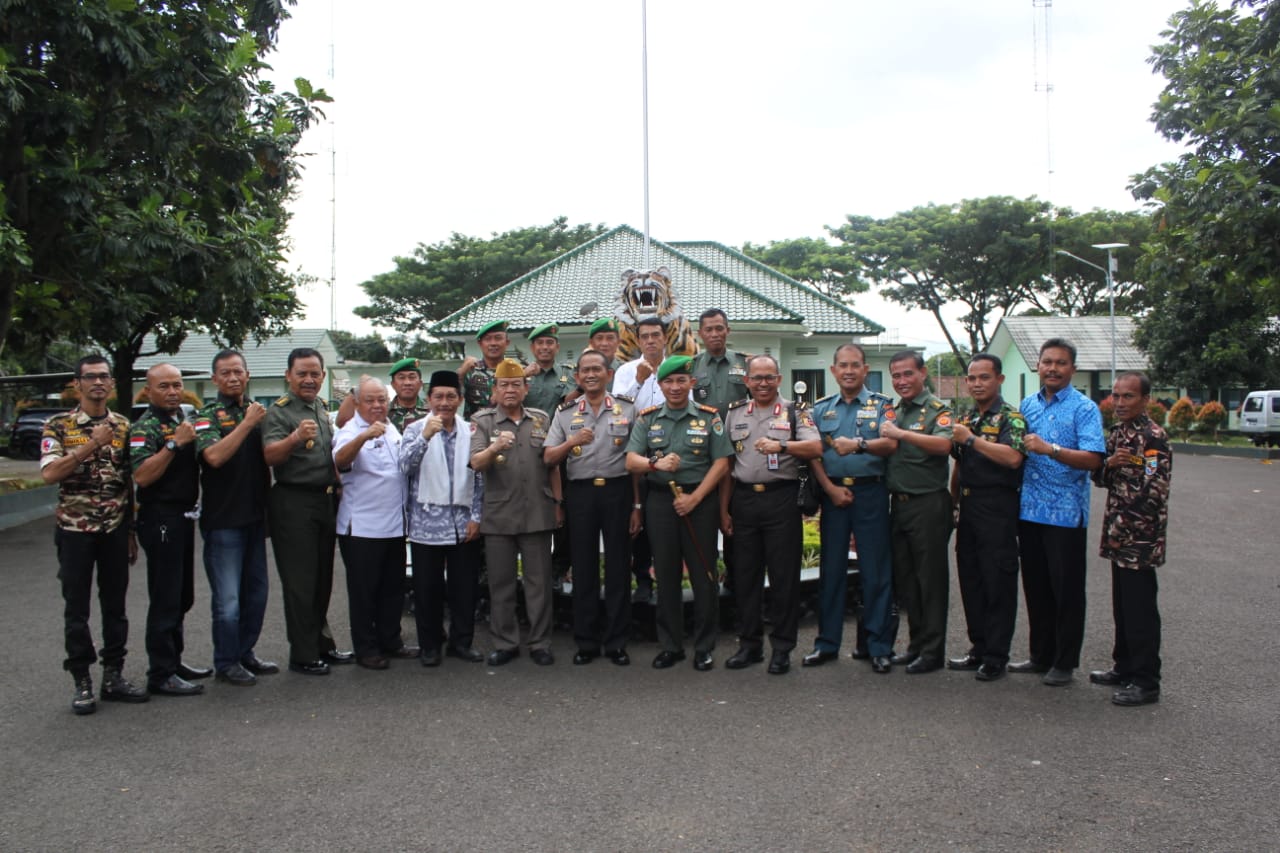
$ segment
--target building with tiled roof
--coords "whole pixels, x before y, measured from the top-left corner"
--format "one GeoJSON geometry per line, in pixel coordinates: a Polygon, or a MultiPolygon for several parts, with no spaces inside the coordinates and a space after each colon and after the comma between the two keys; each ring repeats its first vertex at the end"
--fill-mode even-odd
{"type": "MultiPolygon", "coordinates": [[[[1076,370],[1072,385],[1096,401],[1110,394],[1112,362],[1112,322],[1109,316],[1064,317],[1058,316],[1017,316],[1002,318],[990,340],[989,351],[1002,359],[1005,377],[1004,396],[1015,403],[1039,389],[1040,385],[1036,369],[1041,345],[1050,338],[1064,338],[1077,347],[1076,370]]],[[[1135,323],[1131,317],[1118,316],[1114,318],[1116,371],[1149,371],[1149,359],[1133,342],[1135,323]]]]}

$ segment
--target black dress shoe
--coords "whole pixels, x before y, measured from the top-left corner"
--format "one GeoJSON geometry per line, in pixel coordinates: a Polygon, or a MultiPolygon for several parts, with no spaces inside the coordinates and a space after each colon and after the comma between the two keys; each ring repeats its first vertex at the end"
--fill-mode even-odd
{"type": "Polygon", "coordinates": [[[686,656],[682,650],[678,652],[665,650],[658,653],[653,660],[652,665],[654,669],[661,669],[670,668],[678,662],[685,660],[686,656]]]}
{"type": "Polygon", "coordinates": [[[402,659],[413,659],[419,657],[421,650],[417,645],[401,645],[400,647],[392,651],[384,653],[386,657],[402,659]]]}
{"type": "Polygon", "coordinates": [[[455,647],[451,645],[446,647],[446,655],[460,659],[467,662],[477,663],[485,661],[485,656],[480,652],[471,647],[455,647]]]}
{"type": "Polygon", "coordinates": [[[1051,668],[1042,678],[1042,683],[1048,686],[1064,686],[1070,683],[1073,679],[1073,670],[1069,669],[1055,668],[1051,668]]]}
{"type": "Polygon", "coordinates": [[[497,649],[491,652],[486,659],[489,666],[503,666],[519,656],[519,648],[509,648],[507,649],[497,649]]]}
{"type": "Polygon", "coordinates": [[[1117,705],[1126,706],[1135,706],[1159,702],[1160,688],[1145,688],[1132,683],[1128,683],[1112,693],[1112,702],[1117,705]]]}
{"type": "Polygon", "coordinates": [[[872,670],[877,673],[882,674],[891,672],[892,668],[891,656],[876,656],[871,659],[872,670]]]}
{"type": "Polygon", "coordinates": [[[714,666],[714,660],[711,652],[695,652],[694,656],[693,665],[694,669],[701,672],[710,671],[714,666]]]}
{"type": "Polygon", "coordinates": [[[216,673],[216,681],[228,683],[234,686],[251,686],[257,683],[257,678],[241,664],[234,664],[229,667],[216,673]]]}
{"type": "Polygon", "coordinates": [[[767,670],[769,674],[784,674],[788,672],[790,668],[790,656],[788,651],[773,651],[767,670]]]}
{"type": "Polygon", "coordinates": [[[330,667],[325,661],[321,660],[306,662],[298,662],[290,661],[287,668],[292,672],[310,675],[326,675],[330,674],[330,667]]]}
{"type": "Polygon", "coordinates": [[[1089,675],[1089,682],[1096,684],[1110,686],[1121,686],[1125,683],[1121,676],[1113,669],[1101,670],[1091,671],[1089,675]]]}
{"type": "Polygon", "coordinates": [[[1043,674],[1049,671],[1050,667],[1031,660],[1027,660],[1017,663],[1009,664],[1007,667],[1008,672],[1012,673],[1043,674]]]}
{"type": "Polygon", "coordinates": [[[276,674],[281,670],[277,663],[260,659],[255,653],[251,652],[241,660],[241,665],[252,674],[257,675],[276,674]]]}
{"type": "Polygon", "coordinates": [[[368,655],[357,658],[356,662],[360,667],[373,670],[385,670],[389,668],[390,664],[388,659],[381,655],[368,655]]]}
{"type": "Polygon", "coordinates": [[[825,651],[816,649],[802,658],[802,667],[808,667],[819,666],[838,658],[838,652],[832,651],[825,651]]]}
{"type": "Polygon", "coordinates": [[[440,650],[427,648],[429,649],[422,649],[420,653],[419,658],[421,665],[425,667],[436,667],[440,665],[442,660],[440,650]]]}
{"type": "Polygon", "coordinates": [[[600,653],[596,650],[587,650],[579,649],[575,654],[572,660],[574,665],[585,665],[591,663],[600,653]]]}
{"type": "Polygon", "coordinates": [[[625,649],[611,650],[605,652],[605,657],[609,659],[614,664],[620,666],[628,666],[630,663],[629,655],[625,649]]]}
{"type": "Polygon", "coordinates": [[[855,647],[850,654],[850,658],[856,660],[866,660],[871,658],[870,652],[864,647],[855,647]]]}
{"type": "Polygon", "coordinates": [[[1004,677],[1006,671],[1006,667],[1001,665],[988,663],[983,663],[977,669],[975,673],[975,679],[982,681],[993,681],[1004,677]]]}
{"type": "Polygon", "coordinates": [[[204,692],[203,685],[192,683],[175,674],[161,682],[149,682],[148,691],[153,694],[175,696],[187,696],[198,695],[204,692]]]}
{"type": "Polygon", "coordinates": [[[351,651],[342,651],[335,649],[324,652],[323,658],[331,664],[349,664],[355,662],[355,654],[351,651]]]}
{"type": "Polygon", "coordinates": [[[971,671],[979,669],[982,664],[982,658],[971,651],[961,657],[949,659],[946,665],[948,669],[962,671],[971,671]]]}
{"type": "Polygon", "coordinates": [[[213,668],[195,667],[180,662],[175,673],[184,680],[197,680],[207,678],[214,674],[213,668]]]}
{"type": "Polygon", "coordinates": [[[552,653],[549,649],[535,649],[530,651],[530,658],[536,665],[543,666],[549,666],[554,664],[554,657],[552,653]]]}
{"type": "Polygon", "coordinates": [[[910,651],[901,653],[893,653],[890,658],[892,665],[899,666],[905,666],[910,664],[915,661],[918,656],[910,651]]]}
{"type": "Polygon", "coordinates": [[[732,656],[725,661],[726,668],[731,669],[742,669],[752,664],[762,662],[764,658],[763,651],[757,648],[740,647],[732,656]]]}
{"type": "Polygon", "coordinates": [[[930,656],[920,655],[907,665],[905,671],[909,674],[922,674],[932,672],[942,668],[944,662],[939,658],[930,656]]]}

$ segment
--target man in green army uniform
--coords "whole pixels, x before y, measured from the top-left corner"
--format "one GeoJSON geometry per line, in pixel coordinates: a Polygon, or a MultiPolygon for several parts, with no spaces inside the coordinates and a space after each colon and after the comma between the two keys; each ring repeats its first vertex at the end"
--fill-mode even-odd
{"type": "Polygon", "coordinates": [[[890,358],[891,383],[901,399],[895,407],[896,417],[881,424],[881,436],[898,441],[897,450],[888,458],[887,478],[891,499],[891,549],[893,560],[894,588],[900,610],[909,620],[909,640],[906,654],[893,656],[892,664],[905,664],[908,674],[921,674],[941,669],[944,661],[949,582],[947,547],[952,523],[948,463],[952,442],[952,417],[950,409],[924,387],[928,375],[920,353],[906,349],[890,358]]]}
{"type": "Polygon", "coordinates": [[[508,321],[494,321],[482,326],[475,335],[483,356],[479,359],[471,356],[466,357],[457,372],[462,385],[465,405],[464,417],[470,419],[476,412],[494,405],[492,398],[496,379],[495,370],[503,360],[509,345],[508,321]]]}
{"type": "Polygon", "coordinates": [[[290,352],[286,377],[290,391],[270,406],[263,425],[264,459],[274,470],[275,483],[267,500],[273,550],[281,582],[290,652],[289,670],[310,675],[328,675],[330,663],[351,663],[353,652],[337,650],[326,618],[332,587],[336,529],[337,475],[332,458],[332,430],[325,405],[318,397],[325,377],[323,358],[315,349],[297,348],[290,352]]]}
{"type": "Polygon", "coordinates": [[[429,414],[429,409],[421,403],[420,394],[423,385],[418,358],[406,357],[393,364],[390,370],[391,384],[394,395],[388,409],[387,419],[403,434],[405,428],[414,421],[424,418],[429,414]]]}
{"type": "Polygon", "coordinates": [[[617,355],[620,344],[619,323],[614,317],[603,317],[594,321],[588,329],[588,339],[590,348],[605,355],[609,369],[615,371],[624,363],[617,355]]]}
{"type": "Polygon", "coordinates": [[[666,403],[638,412],[627,446],[627,471],[646,475],[649,488],[645,503],[645,523],[649,531],[657,584],[656,628],[662,649],[653,661],[654,668],[665,669],[684,659],[683,634],[682,566],[687,565],[695,605],[694,666],[698,671],[711,670],[718,623],[719,586],[716,577],[716,535],[719,516],[718,485],[729,469],[733,449],[716,409],[691,403],[689,396],[692,381],[689,356],[670,356],[659,366],[658,375],[666,403]]]}
{"type": "Polygon", "coordinates": [[[694,378],[693,399],[695,403],[715,408],[723,419],[730,404],[749,396],[746,385],[747,365],[747,356],[727,348],[727,340],[731,330],[725,312],[718,308],[709,308],[700,315],[698,333],[704,348],[694,358],[689,370],[694,378]]]}
{"type": "Polygon", "coordinates": [[[549,413],[555,412],[575,386],[570,365],[557,365],[555,360],[559,353],[558,326],[554,324],[543,324],[530,330],[528,337],[534,361],[525,367],[525,375],[528,380],[528,393],[525,401],[527,406],[549,413]]]}

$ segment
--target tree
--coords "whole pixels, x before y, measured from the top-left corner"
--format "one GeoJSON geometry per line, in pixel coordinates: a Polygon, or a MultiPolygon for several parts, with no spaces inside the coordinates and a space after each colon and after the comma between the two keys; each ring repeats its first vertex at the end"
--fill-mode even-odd
{"type": "Polygon", "coordinates": [[[387,343],[380,334],[375,332],[369,335],[357,336],[349,332],[334,329],[330,334],[336,348],[345,360],[350,361],[381,363],[391,362],[393,359],[387,343]]]}
{"type": "MultiPolygon", "coordinates": [[[[1114,251],[1117,267],[1113,280],[1116,314],[1133,315],[1146,307],[1144,286],[1138,271],[1138,260],[1152,229],[1150,214],[1145,212],[1120,212],[1097,209],[1079,214],[1065,208],[1058,210],[1053,223],[1053,248],[1064,250],[1105,268],[1106,255],[1092,246],[1105,243],[1128,243],[1128,248],[1114,251]]],[[[1104,274],[1078,261],[1059,255],[1049,255],[1053,272],[1028,291],[1027,298],[1035,311],[1048,315],[1072,316],[1105,315],[1109,313],[1110,303],[1104,274]]]]}
{"type": "Polygon", "coordinates": [[[831,246],[824,238],[794,238],[761,245],[744,243],[741,252],[793,279],[806,283],[831,297],[839,299],[844,296],[866,291],[869,286],[857,276],[858,265],[845,249],[831,246]]]}
{"type": "Polygon", "coordinates": [[[566,217],[559,217],[547,226],[533,226],[491,235],[489,239],[467,236],[454,232],[448,240],[429,245],[419,244],[411,256],[394,258],[395,270],[379,274],[360,285],[370,298],[370,305],[356,307],[355,313],[377,324],[405,333],[423,329],[479,298],[604,232],[605,226],[582,224],[569,228],[566,217]]]}
{"type": "Polygon", "coordinates": [[[988,347],[987,326],[1027,300],[1047,268],[1049,204],[1033,198],[990,197],[963,201],[956,205],[924,205],[882,220],[850,215],[844,225],[828,230],[845,245],[865,276],[881,286],[881,294],[905,306],[921,308],[933,315],[956,357],[964,363],[963,349],[978,352],[988,347]],[[958,341],[943,317],[943,307],[958,302],[969,309],[961,319],[963,338],[958,341]]]}
{"type": "Polygon", "coordinates": [[[38,351],[52,340],[95,341],[112,356],[122,406],[130,399],[132,368],[147,333],[155,333],[158,352],[175,352],[190,331],[205,330],[231,345],[284,330],[300,308],[294,292],[300,280],[282,270],[290,186],[298,171],[295,147],[328,96],[299,79],[294,93],[281,93],[260,77],[285,12],[282,0],[0,0],[0,203],[0,341],[27,351],[38,351]]]}

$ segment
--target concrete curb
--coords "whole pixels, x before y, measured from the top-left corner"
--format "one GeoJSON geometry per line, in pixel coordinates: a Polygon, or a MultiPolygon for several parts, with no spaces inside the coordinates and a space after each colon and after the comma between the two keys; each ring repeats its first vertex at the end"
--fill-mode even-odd
{"type": "Polygon", "coordinates": [[[58,497],[59,487],[54,485],[30,489],[25,489],[0,495],[0,530],[6,530],[42,518],[52,516],[58,497]]]}
{"type": "Polygon", "coordinates": [[[1185,454],[1203,456],[1222,456],[1251,459],[1266,460],[1273,460],[1280,459],[1280,449],[1272,449],[1256,447],[1232,447],[1194,443],[1174,442],[1171,446],[1174,454],[1185,454]]]}

